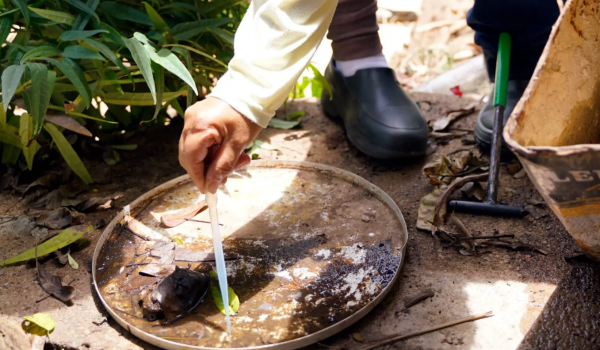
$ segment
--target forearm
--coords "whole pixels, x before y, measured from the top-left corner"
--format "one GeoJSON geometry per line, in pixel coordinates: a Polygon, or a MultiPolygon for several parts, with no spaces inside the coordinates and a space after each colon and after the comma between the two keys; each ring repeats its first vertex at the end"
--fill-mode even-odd
{"type": "Polygon", "coordinates": [[[227,73],[223,75],[210,95],[226,102],[243,115],[260,126],[266,127],[277,109],[282,105],[302,72],[305,68],[325,35],[336,7],[337,0],[253,0],[235,36],[234,49],[235,54],[229,65],[227,73]]]}

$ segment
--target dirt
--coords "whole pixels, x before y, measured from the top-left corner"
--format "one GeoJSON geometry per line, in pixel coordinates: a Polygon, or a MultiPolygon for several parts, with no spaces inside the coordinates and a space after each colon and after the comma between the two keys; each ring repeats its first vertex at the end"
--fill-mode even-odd
{"type": "MultiPolygon", "coordinates": [[[[516,348],[542,311],[561,278],[569,273],[571,267],[562,259],[581,252],[549,208],[528,205],[543,201],[527,177],[516,179],[502,167],[499,199],[506,203],[525,206],[534,213],[526,220],[504,219],[460,215],[461,219],[474,235],[514,234],[516,239],[544,247],[549,251],[548,255],[526,252],[516,252],[493,248],[480,256],[462,256],[453,249],[445,249],[428,233],[416,231],[418,200],[432,189],[420,168],[434,155],[408,162],[378,162],[359,153],[347,140],[341,127],[322,115],[316,100],[292,102],[283,113],[304,109],[307,114],[299,130],[265,130],[258,138],[280,148],[277,152],[261,150],[261,158],[303,160],[335,166],[355,173],[378,186],[392,197],[401,209],[408,225],[409,239],[406,262],[400,280],[380,305],[363,319],[347,330],[322,342],[328,345],[346,345],[350,348],[356,345],[350,334],[358,331],[368,342],[395,334],[418,330],[476,313],[495,311],[496,317],[451,328],[411,339],[399,344],[400,348],[445,349],[499,349],[516,348]],[[403,299],[424,290],[434,290],[436,295],[405,311],[403,299]]],[[[80,264],[78,271],[61,265],[54,260],[44,261],[44,267],[51,273],[61,276],[64,282],[77,288],[73,307],[51,298],[36,302],[46,295],[36,283],[35,270],[31,263],[0,269],[0,312],[17,325],[23,316],[46,311],[56,320],[57,326],[50,338],[52,342],[66,348],[83,349],[154,349],[130,335],[107,316],[91,287],[91,257],[101,230],[95,230],[86,236],[91,240],[90,246],[72,255],[80,264]]],[[[134,137],[139,149],[133,152],[122,152],[122,162],[112,168],[96,161],[85,161],[93,177],[102,182],[92,186],[92,192],[79,195],[82,199],[90,195],[108,197],[120,196],[114,208],[87,214],[87,222],[110,221],[120,209],[145,192],[184,173],[177,160],[177,143],[182,119],[175,119],[170,126],[149,130],[134,137]]],[[[472,101],[452,96],[413,94],[428,119],[437,118],[448,112],[468,106],[472,101]]],[[[1,231],[0,259],[8,258],[33,246],[36,238],[26,232],[16,235],[1,231]]],[[[18,197],[6,191],[0,194],[0,211],[16,217],[24,212],[18,197]]],[[[474,147],[463,145],[460,139],[453,139],[446,145],[438,145],[434,152],[445,154],[457,149],[474,147]]],[[[456,122],[450,128],[473,129],[476,112],[456,122]]]]}

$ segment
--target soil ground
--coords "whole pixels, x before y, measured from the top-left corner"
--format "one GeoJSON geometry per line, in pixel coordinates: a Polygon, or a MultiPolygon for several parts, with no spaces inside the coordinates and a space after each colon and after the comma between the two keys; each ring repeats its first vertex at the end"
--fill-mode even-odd
{"type": "MultiPolygon", "coordinates": [[[[385,300],[362,320],[334,337],[321,341],[326,346],[344,345],[348,349],[359,347],[350,334],[359,332],[366,341],[419,330],[474,314],[493,311],[494,317],[419,336],[385,347],[391,349],[595,349],[599,339],[600,285],[597,268],[585,262],[567,263],[564,258],[580,254],[580,250],[547,206],[530,206],[543,200],[527,177],[516,179],[502,166],[499,199],[507,203],[525,206],[534,213],[524,220],[460,216],[473,235],[512,234],[523,242],[544,247],[549,254],[510,251],[494,248],[479,256],[462,256],[454,248],[444,248],[431,234],[415,229],[419,200],[432,189],[421,169],[434,155],[404,163],[380,163],[359,153],[346,139],[342,127],[323,115],[315,99],[290,103],[284,113],[302,110],[308,112],[300,128],[290,131],[267,129],[258,138],[280,148],[277,152],[261,150],[261,157],[317,162],[338,167],[358,174],[381,188],[395,200],[405,217],[409,232],[407,255],[401,277],[385,300]],[[406,310],[403,301],[425,290],[433,290],[436,295],[406,310]]],[[[0,269],[0,322],[21,323],[22,317],[39,312],[49,313],[58,324],[50,337],[51,349],[156,349],[134,337],[108,317],[92,287],[90,274],[93,251],[102,230],[95,230],[87,235],[91,245],[72,254],[81,267],[74,270],[55,261],[46,261],[44,267],[77,289],[73,305],[67,306],[52,298],[41,300],[45,295],[36,281],[36,270],[29,264],[0,269]]],[[[177,145],[182,119],[176,118],[170,126],[153,129],[135,136],[130,142],[139,144],[138,151],[121,153],[122,162],[110,168],[102,162],[86,161],[86,165],[98,183],[93,186],[94,191],[79,196],[120,196],[113,209],[87,214],[86,221],[93,224],[102,219],[108,222],[126,205],[147,191],[184,173],[178,162],[177,145]]],[[[435,75],[445,63],[444,54],[434,50],[428,57],[430,71],[416,74],[408,66],[400,63],[421,49],[443,44],[456,60],[472,45],[472,32],[468,27],[444,25],[410,35],[415,26],[423,28],[429,24],[464,18],[464,11],[473,4],[468,0],[424,0],[418,21],[396,31],[388,23],[381,27],[384,47],[397,44],[385,40],[411,42],[396,58],[386,54],[404,86],[412,88],[435,75]]],[[[36,238],[27,230],[20,230],[8,224],[0,226],[0,261],[35,246],[36,238]]],[[[428,119],[441,117],[448,112],[468,105],[473,101],[445,95],[413,94],[428,119]]],[[[25,212],[17,197],[6,190],[0,194],[0,213],[17,216],[25,212]]],[[[473,146],[464,146],[459,138],[433,149],[438,155],[473,146]]],[[[453,124],[453,128],[473,129],[477,111],[453,124]]],[[[321,68],[327,64],[328,54],[317,54],[317,66],[321,68]]]]}
{"type": "MultiPolygon", "coordinates": [[[[410,339],[390,347],[407,349],[516,349],[544,308],[559,282],[572,269],[563,258],[579,254],[577,246],[548,208],[528,205],[543,200],[527,177],[516,179],[502,167],[500,195],[499,199],[508,203],[527,206],[534,214],[524,220],[461,216],[462,220],[474,235],[511,234],[526,243],[542,246],[549,250],[549,255],[493,249],[480,256],[462,256],[452,248],[443,248],[431,234],[419,231],[415,228],[419,200],[432,189],[420,168],[434,155],[407,163],[380,163],[360,154],[347,140],[340,125],[323,115],[315,99],[291,103],[283,113],[300,110],[308,112],[299,130],[266,129],[258,138],[278,147],[280,151],[261,150],[261,158],[271,158],[310,161],[335,166],[358,174],[386,191],[397,203],[406,219],[409,232],[408,254],[401,278],[387,298],[375,310],[349,329],[330,339],[323,340],[323,344],[357,346],[349,335],[357,331],[367,340],[375,340],[390,335],[418,330],[479,313],[494,311],[494,317],[450,328],[410,339]],[[407,310],[403,300],[427,289],[435,290],[435,296],[407,310]]],[[[78,271],[49,260],[44,266],[77,289],[74,305],[69,307],[51,297],[37,303],[45,294],[36,283],[35,269],[29,264],[0,269],[0,313],[16,324],[24,316],[40,312],[49,313],[57,322],[56,330],[50,335],[51,342],[64,349],[149,349],[153,347],[136,339],[110,319],[103,323],[102,317],[107,316],[92,289],[90,272],[93,249],[102,230],[96,230],[86,236],[92,241],[90,246],[72,255],[81,264],[78,271]]],[[[179,117],[170,126],[151,130],[134,138],[139,147],[135,152],[123,152],[122,162],[110,169],[103,163],[87,163],[92,175],[104,183],[93,186],[93,195],[104,196],[122,195],[113,209],[87,214],[87,222],[93,223],[103,218],[108,223],[121,208],[152,188],[184,173],[177,161],[177,145],[181,124],[179,117]]],[[[467,99],[443,95],[413,94],[413,98],[419,101],[427,118],[436,118],[472,103],[467,99]]],[[[35,245],[35,238],[27,232],[19,234],[5,230],[0,225],[0,259],[7,258],[35,245]]],[[[0,196],[0,211],[14,216],[23,214],[23,208],[16,202],[20,199],[4,191],[0,196]]],[[[437,147],[435,153],[446,154],[454,150],[474,146],[464,146],[459,138],[437,147]]],[[[454,128],[473,129],[477,111],[453,124],[454,128]]]]}

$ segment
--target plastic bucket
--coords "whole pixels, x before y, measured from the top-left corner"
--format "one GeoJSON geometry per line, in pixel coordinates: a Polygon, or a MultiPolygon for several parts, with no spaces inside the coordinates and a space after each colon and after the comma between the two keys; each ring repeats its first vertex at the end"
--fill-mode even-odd
{"type": "Polygon", "coordinates": [[[504,130],[504,137],[508,145],[520,159],[530,178],[570,234],[589,257],[600,261],[600,2],[585,0],[571,0],[566,5],[552,33],[527,89],[511,115],[504,130]]]}

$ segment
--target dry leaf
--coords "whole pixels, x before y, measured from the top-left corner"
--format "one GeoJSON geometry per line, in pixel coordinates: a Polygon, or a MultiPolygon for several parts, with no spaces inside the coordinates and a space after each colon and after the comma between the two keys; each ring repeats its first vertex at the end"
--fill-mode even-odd
{"type": "Polygon", "coordinates": [[[517,159],[513,159],[507,166],[508,173],[511,175],[514,175],[518,173],[522,168],[521,164],[520,163],[517,159]]]}
{"type": "Polygon", "coordinates": [[[59,208],[45,213],[39,216],[36,222],[37,225],[46,227],[50,229],[57,230],[65,228],[71,225],[73,221],[72,218],[71,212],[65,208],[59,208]]]}
{"type": "Polygon", "coordinates": [[[47,114],[44,119],[63,128],[85,136],[92,137],[92,133],[86,128],[74,119],[66,114],[47,114]]]}
{"type": "Polygon", "coordinates": [[[43,290],[49,294],[62,301],[66,303],[72,299],[75,288],[71,286],[62,286],[61,277],[55,276],[44,270],[38,261],[37,252],[37,245],[36,243],[35,253],[35,257],[38,274],[38,279],[43,290]]]}
{"type": "Polygon", "coordinates": [[[73,210],[74,209],[81,212],[86,212],[93,211],[99,209],[111,209],[114,198],[110,197],[92,197],[73,206],[73,210]]]}
{"type": "Polygon", "coordinates": [[[435,120],[431,125],[433,131],[440,131],[444,130],[454,121],[460,118],[468,115],[474,112],[475,108],[479,103],[473,103],[473,104],[465,108],[449,112],[448,114],[435,120]]]}
{"type": "Polygon", "coordinates": [[[480,182],[476,182],[472,183],[467,183],[461,190],[461,192],[464,198],[471,200],[483,201],[485,199],[487,192],[487,190],[482,186],[480,182]]]}
{"type": "Polygon", "coordinates": [[[35,181],[28,185],[23,193],[25,195],[32,189],[37,187],[54,188],[60,185],[61,179],[60,174],[54,172],[50,172],[40,177],[35,181]]]}
{"type": "Polygon", "coordinates": [[[65,112],[68,114],[72,111],[77,107],[77,104],[75,102],[71,101],[64,101],[63,105],[64,103],[65,112]]]}
{"type": "Polygon", "coordinates": [[[56,209],[61,208],[62,197],[60,194],[59,190],[54,190],[39,198],[34,202],[30,204],[30,208],[37,209],[43,209],[52,210],[56,209]]]}
{"type": "Polygon", "coordinates": [[[161,223],[165,226],[171,228],[177,226],[181,224],[187,220],[192,218],[207,208],[205,200],[198,202],[191,205],[174,213],[161,216],[161,223]]]}

